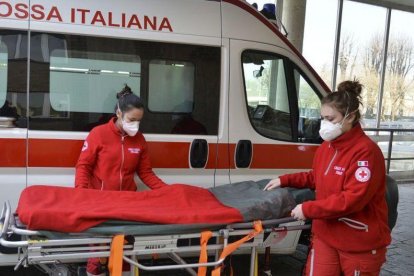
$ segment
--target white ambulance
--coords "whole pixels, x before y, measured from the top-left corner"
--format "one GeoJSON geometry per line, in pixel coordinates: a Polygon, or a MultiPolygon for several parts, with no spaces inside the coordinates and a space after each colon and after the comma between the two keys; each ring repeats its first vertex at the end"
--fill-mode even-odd
{"type": "MultiPolygon", "coordinates": [[[[148,142],[152,165],[156,173],[167,183],[184,183],[206,187],[245,180],[273,178],[278,175],[310,168],[313,156],[319,142],[318,136],[320,99],[330,90],[302,56],[288,41],[275,25],[244,0],[156,0],[82,1],[10,0],[0,2],[0,202],[10,200],[14,209],[23,188],[37,184],[73,186],[76,162],[84,139],[92,128],[107,121],[113,115],[117,92],[126,84],[145,101],[145,115],[140,127],[148,142]]],[[[291,253],[297,242],[297,235],[279,248],[281,253],[291,253]]],[[[13,263],[4,255],[0,255],[0,264],[13,263]]]]}

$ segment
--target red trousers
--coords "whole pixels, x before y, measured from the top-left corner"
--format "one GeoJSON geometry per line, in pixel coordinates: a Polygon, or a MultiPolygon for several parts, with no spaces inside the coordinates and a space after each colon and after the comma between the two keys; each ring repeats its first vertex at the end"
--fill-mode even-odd
{"type": "MultiPolygon", "coordinates": [[[[107,270],[107,265],[108,259],[106,258],[89,258],[87,262],[87,272],[93,275],[101,275],[101,274],[106,272],[107,270]]],[[[123,264],[123,271],[130,271],[130,264],[124,261],[123,264]]]]}
{"type": "Polygon", "coordinates": [[[378,276],[382,266],[386,259],[386,248],[383,248],[366,252],[351,253],[338,250],[328,245],[315,236],[313,239],[313,244],[308,256],[306,267],[306,276],[338,276],[342,275],[347,276],[378,276]]]}

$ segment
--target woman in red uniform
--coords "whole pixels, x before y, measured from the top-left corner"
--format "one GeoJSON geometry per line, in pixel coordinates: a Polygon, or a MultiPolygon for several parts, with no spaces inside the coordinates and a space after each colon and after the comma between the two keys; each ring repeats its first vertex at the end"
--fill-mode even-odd
{"type": "MultiPolygon", "coordinates": [[[[133,179],[136,172],[140,178],[150,189],[158,189],[167,185],[155,175],[150,164],[147,143],[142,133],[138,132],[139,128],[139,124],[143,117],[144,113],[144,107],[140,98],[134,94],[128,86],[126,86],[117,96],[118,100],[116,108],[116,118],[111,119],[108,123],[95,127],[89,134],[85,141],[78,161],[76,167],[75,188],[87,188],[105,190],[136,191],[138,187],[133,179]]],[[[88,275],[104,275],[105,265],[106,260],[89,259],[87,269],[88,275]]]]}
{"type": "Polygon", "coordinates": [[[314,158],[312,170],[307,172],[284,175],[267,183],[266,190],[282,187],[310,188],[315,190],[316,200],[297,205],[292,211],[292,216],[299,220],[312,219],[312,232],[313,236],[312,245],[306,267],[306,275],[331,276],[338,275],[378,275],[386,257],[386,246],[390,244],[391,239],[387,219],[387,207],[385,197],[385,165],[383,154],[377,145],[364,133],[359,122],[360,116],[359,107],[361,103],[361,84],[356,81],[346,81],[338,85],[338,91],[330,94],[322,100],[321,114],[322,120],[320,134],[325,141],[318,149],[314,158]]]}

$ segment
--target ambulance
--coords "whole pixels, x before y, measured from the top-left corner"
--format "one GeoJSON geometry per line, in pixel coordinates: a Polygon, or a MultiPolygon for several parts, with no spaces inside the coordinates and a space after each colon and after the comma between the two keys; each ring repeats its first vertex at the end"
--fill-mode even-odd
{"type": "MultiPolygon", "coordinates": [[[[127,84],[145,102],[145,116],[139,127],[148,142],[153,170],[167,183],[183,183],[205,187],[209,187],[246,180],[257,180],[309,169],[320,140],[318,133],[320,100],[330,90],[308,63],[280,31],[277,25],[269,20],[247,2],[239,0],[154,0],[84,1],[8,0],[0,3],[0,203],[9,200],[15,209],[22,189],[38,184],[74,187],[75,166],[85,138],[92,128],[106,122],[113,116],[117,93],[127,84]]],[[[288,253],[295,249],[298,236],[292,236],[289,244],[282,245],[278,253],[288,253]]],[[[0,264],[10,264],[12,257],[0,255],[0,264]]],[[[137,179],[140,189],[144,185],[137,179]]]]}

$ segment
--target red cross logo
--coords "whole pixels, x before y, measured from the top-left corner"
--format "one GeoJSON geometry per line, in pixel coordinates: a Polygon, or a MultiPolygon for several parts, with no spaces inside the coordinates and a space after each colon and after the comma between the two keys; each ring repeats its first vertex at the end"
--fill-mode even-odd
{"type": "Polygon", "coordinates": [[[360,167],[356,170],[355,174],[355,178],[360,182],[367,182],[370,178],[371,173],[368,167],[360,167]]]}
{"type": "Polygon", "coordinates": [[[366,173],[363,171],[359,173],[360,177],[365,178],[366,175],[367,177],[367,173],[366,173]]]}

